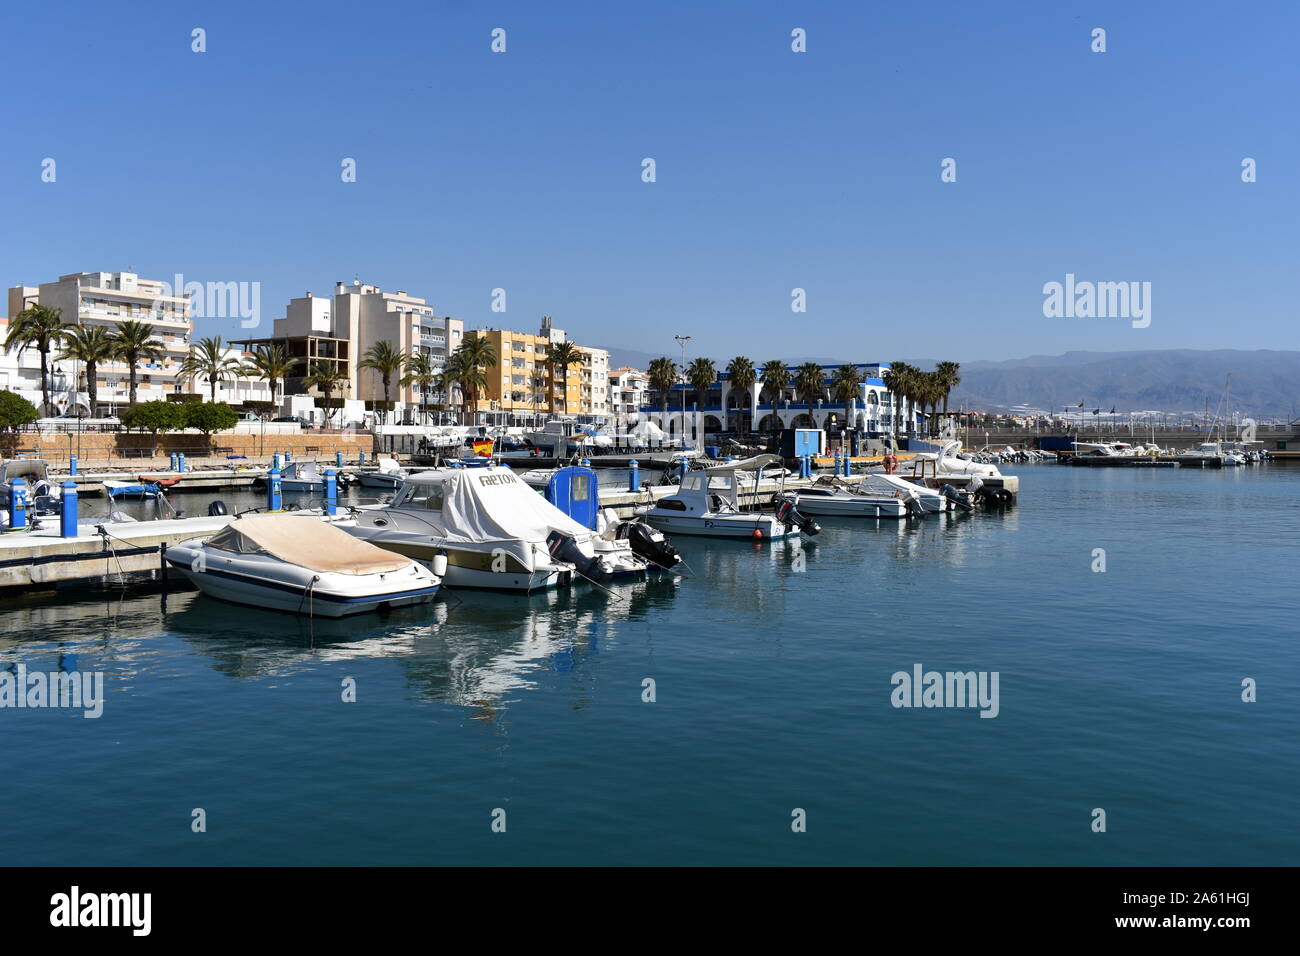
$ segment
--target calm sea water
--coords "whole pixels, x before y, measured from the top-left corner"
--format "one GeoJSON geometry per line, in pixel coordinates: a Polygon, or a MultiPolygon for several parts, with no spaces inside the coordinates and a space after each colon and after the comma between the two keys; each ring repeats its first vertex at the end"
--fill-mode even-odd
{"type": "Polygon", "coordinates": [[[622,586],[614,596],[590,589],[529,598],[459,591],[421,609],[330,624],[222,604],[192,592],[117,594],[0,604],[0,666],[104,672],[108,697],[100,720],[61,710],[0,710],[6,770],[0,797],[4,864],[1222,864],[1300,864],[1300,652],[1292,586],[1300,552],[1300,469],[1277,464],[1216,472],[1100,470],[1015,466],[1023,481],[1019,506],[1006,512],[905,523],[828,519],[813,546],[677,540],[696,576],[622,586]],[[1000,672],[1000,715],[986,720],[970,709],[894,709],[890,675],[920,662],[926,669],[1000,672]],[[1241,681],[1258,681],[1258,703],[1241,702],[1241,681]],[[1107,833],[1090,831],[1093,807],[1107,811],[1107,833]],[[192,809],[206,810],[207,833],[191,833],[192,809]],[[807,811],[807,833],[791,832],[793,809],[807,811]],[[506,810],[506,833],[491,832],[493,809],[506,810]],[[345,678],[356,680],[357,702],[340,701],[345,678]],[[643,679],[655,680],[657,701],[642,702],[643,679]],[[1106,573],[1092,571],[1095,548],[1106,549],[1106,573]]]}

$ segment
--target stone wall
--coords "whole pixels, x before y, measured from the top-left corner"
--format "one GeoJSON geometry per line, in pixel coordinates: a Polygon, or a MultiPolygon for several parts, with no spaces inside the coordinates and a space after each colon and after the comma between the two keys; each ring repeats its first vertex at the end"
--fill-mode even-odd
{"type": "Polygon", "coordinates": [[[374,452],[374,438],[369,432],[346,433],[342,432],[306,431],[299,434],[257,434],[230,432],[213,434],[206,442],[202,434],[189,432],[160,434],[155,445],[149,433],[125,432],[27,432],[0,434],[0,451],[6,459],[23,456],[48,460],[58,471],[66,468],[70,453],[78,456],[79,469],[150,470],[168,465],[171,452],[185,453],[188,464],[194,467],[226,467],[233,463],[267,464],[275,452],[290,452],[295,459],[315,459],[325,463],[334,461],[336,451],[341,450],[347,463],[355,464],[361,451],[371,458],[374,452]],[[227,457],[243,455],[247,461],[227,457]]]}

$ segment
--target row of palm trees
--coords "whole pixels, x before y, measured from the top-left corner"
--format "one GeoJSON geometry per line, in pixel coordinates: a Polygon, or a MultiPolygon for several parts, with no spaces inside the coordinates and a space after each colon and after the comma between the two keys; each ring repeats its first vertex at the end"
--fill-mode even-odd
{"type": "MultiPolygon", "coordinates": [[[[806,402],[811,415],[814,402],[823,398],[827,390],[823,366],[809,361],[792,370],[781,360],[770,360],[757,367],[748,357],[736,356],[725,366],[728,379],[723,398],[724,426],[727,415],[726,400],[732,390],[740,391],[747,405],[754,384],[761,384],[760,399],[765,396],[775,406],[785,389],[792,387],[799,398],[806,402]]],[[[921,408],[934,408],[941,400],[946,413],[950,392],[960,383],[959,364],[954,362],[939,362],[934,371],[923,371],[900,361],[885,372],[884,383],[891,392],[921,408]]],[[[719,379],[717,368],[710,358],[696,358],[683,371],[670,357],[652,359],[647,370],[650,387],[659,394],[662,411],[667,414],[669,391],[683,379],[696,391],[698,406],[703,407],[708,389],[719,379]]],[[[856,366],[846,364],[837,368],[832,375],[829,390],[832,399],[844,405],[847,421],[851,404],[858,395],[864,377],[856,366]]],[[[736,407],[738,431],[742,429],[744,404],[736,407]]],[[[902,403],[894,403],[895,427],[897,432],[902,403]]]]}

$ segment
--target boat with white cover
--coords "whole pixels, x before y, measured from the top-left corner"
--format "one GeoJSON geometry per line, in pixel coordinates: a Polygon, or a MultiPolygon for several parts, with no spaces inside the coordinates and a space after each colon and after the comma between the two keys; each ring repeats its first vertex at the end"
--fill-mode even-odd
{"type": "Polygon", "coordinates": [[[358,477],[358,483],[360,487],[393,491],[400,487],[407,473],[399,464],[395,458],[390,457],[377,459],[377,470],[361,472],[358,477]]]}
{"type": "Polygon", "coordinates": [[[429,567],[366,543],[332,525],[309,516],[263,514],[236,519],[212,537],[191,539],[166,549],[167,564],[185,574],[203,593],[229,601],[263,608],[329,617],[335,617],[431,601],[440,586],[439,561],[429,567]]]}
{"type": "Polygon", "coordinates": [[[724,538],[779,539],[803,534],[811,536],[821,531],[815,522],[799,513],[791,500],[783,501],[776,513],[745,512],[740,509],[738,471],[753,471],[781,464],[781,457],[765,454],[748,459],[690,471],[683,478],[676,493],[662,498],[637,513],[653,526],[669,534],[682,534],[724,538]]]}
{"type": "Polygon", "coordinates": [[[629,547],[597,547],[595,532],[573,520],[524,483],[509,467],[489,464],[479,467],[451,467],[408,474],[391,505],[353,508],[354,521],[343,525],[349,533],[380,547],[423,562],[444,551],[448,562],[444,581],[448,586],[504,590],[533,591],[590,580],[600,584],[616,578],[645,575],[647,563],[629,547]]]}

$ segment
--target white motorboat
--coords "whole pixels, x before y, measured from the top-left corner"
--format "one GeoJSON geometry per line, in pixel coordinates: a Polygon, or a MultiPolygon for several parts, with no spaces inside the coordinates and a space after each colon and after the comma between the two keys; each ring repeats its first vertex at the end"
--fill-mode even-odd
{"type": "Polygon", "coordinates": [[[256,515],[237,519],[212,537],[191,539],[166,549],[167,563],[182,572],[206,594],[229,601],[274,610],[335,617],[431,601],[440,586],[440,560],[432,568],[376,547],[314,517],[289,515],[256,515]]]}
{"type": "Polygon", "coordinates": [[[811,536],[821,531],[816,523],[798,512],[792,501],[783,500],[776,513],[743,512],[739,504],[737,471],[752,471],[781,464],[777,455],[760,455],[752,458],[688,472],[683,478],[676,493],[660,499],[652,505],[638,511],[650,524],[666,533],[728,538],[761,539],[779,539],[803,534],[811,536]]]}
{"type": "Polygon", "coordinates": [[[811,515],[901,518],[956,510],[959,497],[955,491],[946,493],[890,475],[869,474],[856,481],[834,476],[822,476],[811,486],[790,494],[800,512],[811,515]]]}
{"type": "Polygon", "coordinates": [[[401,467],[395,458],[377,458],[377,470],[372,472],[361,472],[357,479],[360,487],[394,491],[399,488],[406,475],[406,470],[401,467]]]}
{"type": "Polygon", "coordinates": [[[601,584],[615,578],[644,575],[648,564],[628,547],[597,547],[595,531],[579,524],[528,486],[507,466],[486,465],[481,467],[451,467],[409,474],[390,505],[354,508],[355,521],[345,526],[349,533],[380,547],[423,562],[444,551],[448,562],[445,580],[447,586],[532,591],[589,580],[601,584]]]}

